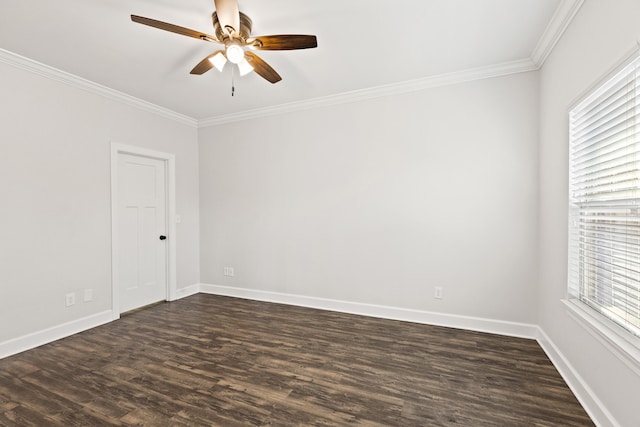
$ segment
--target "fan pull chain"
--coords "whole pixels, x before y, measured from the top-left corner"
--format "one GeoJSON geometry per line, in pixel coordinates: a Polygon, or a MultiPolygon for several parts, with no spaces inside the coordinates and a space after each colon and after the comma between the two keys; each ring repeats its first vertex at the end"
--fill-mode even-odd
{"type": "Polygon", "coordinates": [[[234,70],[235,72],[235,67],[232,67],[231,70],[232,83],[231,92],[231,96],[234,97],[235,87],[235,75],[234,70]]]}

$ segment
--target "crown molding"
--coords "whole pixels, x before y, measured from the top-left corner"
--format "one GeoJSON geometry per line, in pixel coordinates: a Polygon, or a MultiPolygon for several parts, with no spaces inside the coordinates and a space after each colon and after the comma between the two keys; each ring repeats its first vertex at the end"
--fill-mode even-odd
{"type": "Polygon", "coordinates": [[[561,0],[561,1],[534,50],[530,58],[494,65],[449,73],[343,93],[234,113],[220,115],[198,120],[118,91],[46,65],[0,48],[0,63],[5,63],[51,79],[65,83],[70,85],[172,120],[190,126],[200,128],[306,110],[413,92],[471,81],[497,77],[512,74],[539,70],[548,56],[564,33],[585,0],[561,0]]]}
{"type": "Polygon", "coordinates": [[[213,126],[240,121],[304,110],[341,104],[363,100],[418,91],[436,87],[524,72],[539,70],[574,18],[583,4],[585,0],[561,0],[550,21],[534,49],[530,58],[479,68],[444,74],[403,82],[343,93],[307,100],[235,113],[216,116],[196,121],[198,128],[213,126]]]}
{"type": "Polygon", "coordinates": [[[69,85],[139,109],[145,111],[173,120],[179,123],[194,127],[197,127],[197,121],[193,118],[189,117],[121,92],[44,64],[0,48],[0,63],[4,63],[53,80],[64,83],[69,85]]]}
{"type": "Polygon", "coordinates": [[[577,13],[583,4],[585,0],[561,0],[555,12],[533,51],[531,58],[538,68],[541,68],[548,56],[562,36],[577,13]]]}
{"type": "Polygon", "coordinates": [[[539,70],[536,64],[529,59],[525,59],[484,67],[454,72],[391,84],[353,91],[311,99],[235,113],[221,115],[199,120],[198,127],[202,128],[240,121],[317,108],[337,105],[376,98],[413,92],[471,81],[492,78],[512,74],[539,70]]]}

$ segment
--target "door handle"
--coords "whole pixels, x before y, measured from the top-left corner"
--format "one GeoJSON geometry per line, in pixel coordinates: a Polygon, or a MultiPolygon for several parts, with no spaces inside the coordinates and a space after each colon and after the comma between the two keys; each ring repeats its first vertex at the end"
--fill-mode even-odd
{"type": "Polygon", "coordinates": [[[161,240],[166,240],[167,237],[164,235],[160,235],[159,238],[161,240]]]}

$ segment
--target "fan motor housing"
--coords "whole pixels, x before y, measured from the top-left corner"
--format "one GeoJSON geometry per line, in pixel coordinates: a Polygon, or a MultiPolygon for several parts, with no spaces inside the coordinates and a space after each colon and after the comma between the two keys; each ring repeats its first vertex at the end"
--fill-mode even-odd
{"type": "MultiPolygon", "coordinates": [[[[246,15],[241,12],[239,14],[240,19],[240,23],[239,36],[244,42],[249,39],[252,29],[252,20],[246,15]]],[[[215,34],[218,40],[224,40],[230,37],[224,32],[221,26],[216,11],[212,15],[212,20],[215,31],[215,34]]]]}

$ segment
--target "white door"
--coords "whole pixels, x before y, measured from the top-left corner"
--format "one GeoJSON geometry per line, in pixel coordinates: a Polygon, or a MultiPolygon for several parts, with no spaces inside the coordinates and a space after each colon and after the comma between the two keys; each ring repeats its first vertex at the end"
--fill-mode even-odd
{"type": "Polygon", "coordinates": [[[167,296],[167,274],[166,270],[167,254],[166,231],[167,227],[166,188],[166,169],[164,161],[119,152],[117,173],[118,181],[118,231],[118,278],[119,308],[121,313],[160,301],[165,300],[167,296]]]}

